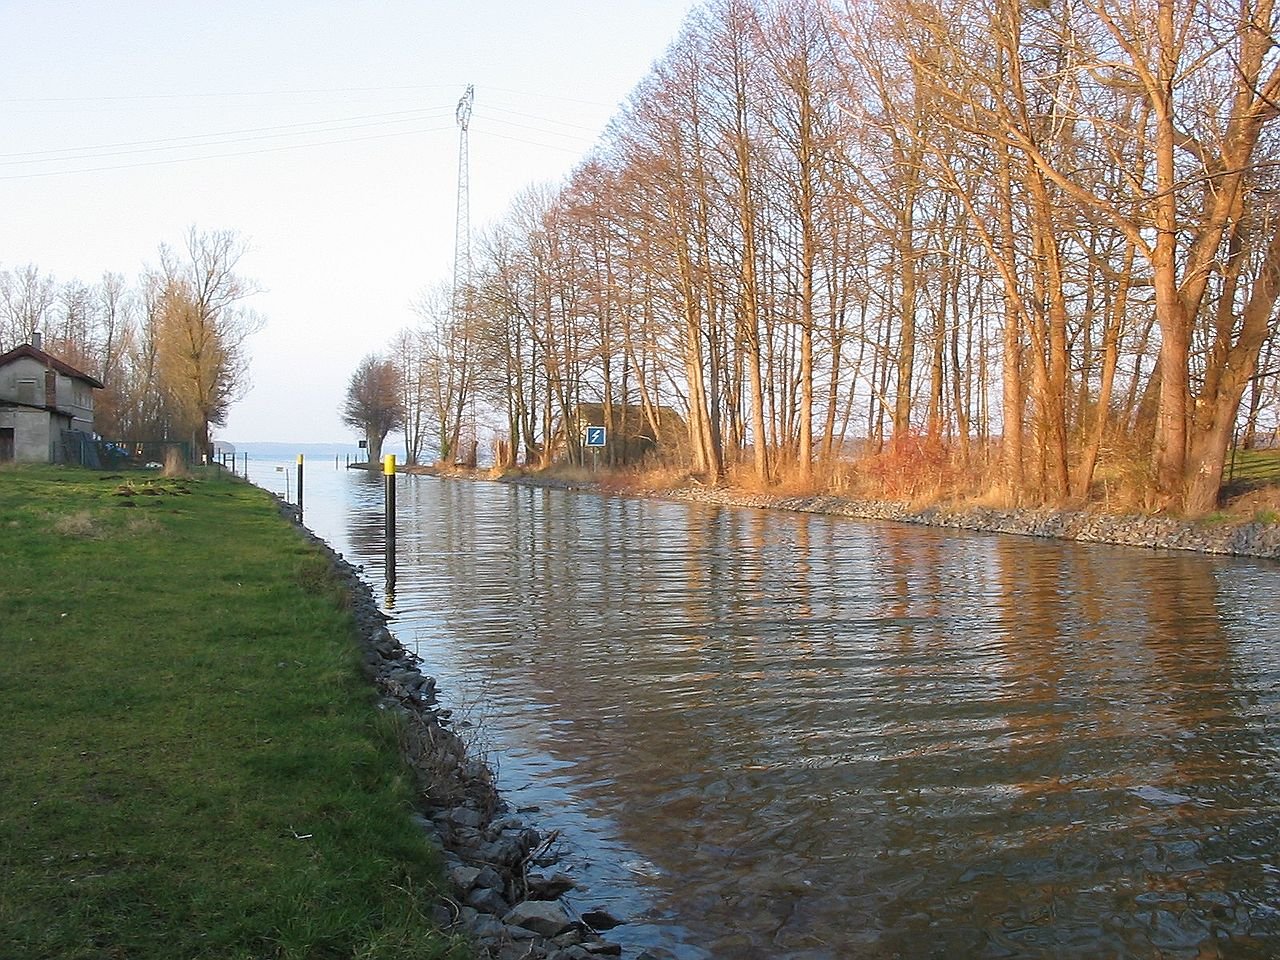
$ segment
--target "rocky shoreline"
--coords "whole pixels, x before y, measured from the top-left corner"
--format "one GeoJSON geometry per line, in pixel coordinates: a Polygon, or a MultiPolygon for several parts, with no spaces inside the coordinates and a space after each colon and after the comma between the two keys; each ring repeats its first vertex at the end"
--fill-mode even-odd
{"type": "Polygon", "coordinates": [[[280,502],[281,510],[328,558],[347,593],[357,628],[363,668],[379,695],[378,709],[393,711],[401,718],[401,750],[417,780],[417,813],[413,820],[441,850],[453,895],[428,908],[443,931],[461,934],[476,944],[476,956],[485,960],[585,960],[622,955],[621,947],[598,934],[622,922],[599,909],[578,916],[559,898],[578,885],[569,876],[556,871],[555,835],[545,835],[510,808],[497,789],[491,769],[481,760],[469,755],[465,740],[452,730],[451,711],[438,706],[436,680],[420,670],[421,660],[394,637],[361,572],[300,522],[295,505],[280,502]]]}
{"type": "Polygon", "coordinates": [[[1155,515],[1117,515],[1085,511],[928,507],[920,510],[901,502],[851,500],[834,496],[775,497],[739,493],[712,488],[682,488],[662,493],[663,498],[687,502],[702,502],[900,522],[973,531],[1214,554],[1280,559],[1280,524],[1253,522],[1206,523],[1155,515]]]}
{"type": "MultiPolygon", "coordinates": [[[[829,495],[787,496],[748,493],[720,487],[690,486],[636,491],[633,495],[682,502],[768,509],[900,522],[972,531],[1233,556],[1280,559],[1280,523],[1191,521],[1162,515],[1121,515],[1081,510],[957,508],[934,506],[919,509],[903,502],[858,500],[829,495]]],[[[502,482],[603,493],[599,484],[522,476],[506,478],[502,482]]]]}

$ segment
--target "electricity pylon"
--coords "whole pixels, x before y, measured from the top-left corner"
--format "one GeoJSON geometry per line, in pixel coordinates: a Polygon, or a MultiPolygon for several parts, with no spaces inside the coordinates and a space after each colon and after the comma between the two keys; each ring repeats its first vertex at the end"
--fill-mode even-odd
{"type": "Polygon", "coordinates": [[[463,298],[471,280],[471,262],[469,216],[469,154],[468,131],[474,97],[474,85],[468,85],[457,106],[456,117],[459,129],[458,186],[455,232],[455,250],[452,298],[455,316],[462,314],[463,298]]]}
{"type": "Polygon", "coordinates": [[[471,321],[470,317],[472,268],[469,219],[469,154],[468,131],[474,97],[474,85],[468,85],[457,106],[456,117],[459,129],[458,191],[455,230],[455,250],[452,298],[452,311],[455,330],[461,330],[463,343],[458,371],[459,383],[459,422],[457,430],[461,428],[462,405],[469,400],[471,425],[471,435],[464,461],[468,466],[475,467],[478,446],[474,389],[472,387],[472,360],[470,347],[471,321]]]}

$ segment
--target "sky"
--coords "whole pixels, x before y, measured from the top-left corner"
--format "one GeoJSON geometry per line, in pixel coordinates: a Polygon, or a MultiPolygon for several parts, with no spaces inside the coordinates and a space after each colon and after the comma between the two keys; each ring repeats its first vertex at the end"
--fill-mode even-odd
{"type": "Polygon", "coordinates": [[[0,271],[34,265],[59,281],[95,282],[108,270],[134,278],[157,259],[161,242],[180,247],[189,229],[237,231],[249,245],[238,271],[261,290],[247,304],[266,318],[266,326],[249,340],[251,389],[214,436],[231,441],[334,442],[354,436],[337,414],[348,379],[363,355],[383,349],[395,332],[416,322],[411,304],[431,287],[451,280],[456,211],[459,133],[454,111],[468,84],[476,88],[469,133],[470,208],[473,237],[530,185],[560,181],[586,155],[608,122],[680,30],[691,0],[472,0],[465,2],[390,0],[201,0],[0,0],[0,271]]]}

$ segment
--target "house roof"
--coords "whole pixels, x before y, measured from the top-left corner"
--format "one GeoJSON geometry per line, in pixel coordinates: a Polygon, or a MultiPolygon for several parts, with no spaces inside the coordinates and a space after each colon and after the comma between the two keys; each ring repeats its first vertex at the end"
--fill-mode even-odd
{"type": "Polygon", "coordinates": [[[61,360],[29,344],[23,344],[0,356],[0,368],[10,362],[24,357],[32,359],[68,377],[82,381],[95,388],[102,389],[106,385],[97,379],[75,368],[61,360]]]}
{"type": "MultiPolygon", "coordinates": [[[[650,426],[642,404],[615,402],[612,406],[613,422],[608,425],[611,431],[618,432],[624,417],[629,426],[628,432],[633,436],[649,436],[650,426]]],[[[648,438],[660,443],[673,443],[683,436],[687,428],[684,419],[674,407],[660,405],[655,408],[660,436],[648,438]]],[[[605,425],[604,408],[603,403],[585,402],[578,404],[575,411],[579,422],[597,426],[605,425]]]]}
{"type": "MultiPolygon", "coordinates": [[[[576,409],[578,417],[589,421],[598,426],[603,424],[604,404],[597,402],[583,402],[576,405],[576,409]]],[[[673,406],[657,405],[655,409],[660,421],[672,420],[683,427],[684,423],[683,417],[673,406]]],[[[643,415],[645,407],[641,404],[629,403],[624,404],[616,400],[612,405],[615,419],[624,408],[629,417],[636,414],[643,415]]]]}

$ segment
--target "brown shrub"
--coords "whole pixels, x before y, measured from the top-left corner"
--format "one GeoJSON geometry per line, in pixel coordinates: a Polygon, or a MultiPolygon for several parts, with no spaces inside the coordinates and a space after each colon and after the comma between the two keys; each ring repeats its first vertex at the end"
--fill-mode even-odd
{"type": "Polygon", "coordinates": [[[960,488],[961,473],[953,462],[949,450],[940,440],[915,434],[910,434],[892,439],[879,453],[866,458],[858,465],[858,472],[869,492],[875,499],[935,502],[945,496],[953,496],[960,488]]]}

